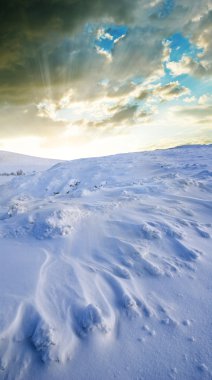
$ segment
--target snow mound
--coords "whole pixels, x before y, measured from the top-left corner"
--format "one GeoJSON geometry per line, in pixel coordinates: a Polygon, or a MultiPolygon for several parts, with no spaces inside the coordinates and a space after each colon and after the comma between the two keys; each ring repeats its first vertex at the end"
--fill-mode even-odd
{"type": "Polygon", "coordinates": [[[39,322],[31,338],[31,340],[35,348],[40,354],[43,361],[45,362],[49,360],[54,360],[54,347],[57,343],[57,341],[56,330],[52,327],[48,326],[44,321],[39,321],[39,322]]]}
{"type": "Polygon", "coordinates": [[[80,335],[82,335],[85,333],[91,332],[94,328],[98,328],[100,330],[104,332],[107,332],[107,327],[104,322],[102,316],[101,310],[97,307],[91,304],[90,304],[84,308],[81,312],[81,316],[78,316],[79,330],[80,335]]]}

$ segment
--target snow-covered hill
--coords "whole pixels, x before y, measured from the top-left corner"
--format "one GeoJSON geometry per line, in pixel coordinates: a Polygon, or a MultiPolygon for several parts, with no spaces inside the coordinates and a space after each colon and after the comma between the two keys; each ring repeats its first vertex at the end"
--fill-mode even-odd
{"type": "Polygon", "coordinates": [[[11,179],[11,176],[28,174],[34,171],[41,171],[46,169],[58,162],[60,160],[47,159],[39,158],[31,156],[26,156],[26,155],[9,152],[3,151],[0,150],[0,185],[6,182],[11,179]]]}
{"type": "MultiPolygon", "coordinates": [[[[211,247],[212,225],[211,210],[212,170],[211,166],[212,152],[211,146],[186,146],[180,148],[58,163],[47,170],[15,177],[0,187],[0,379],[50,380],[143,379],[147,380],[170,379],[212,379],[212,337],[211,314],[212,264],[211,247]]],[[[23,167],[21,159],[19,166],[23,167]]]]}

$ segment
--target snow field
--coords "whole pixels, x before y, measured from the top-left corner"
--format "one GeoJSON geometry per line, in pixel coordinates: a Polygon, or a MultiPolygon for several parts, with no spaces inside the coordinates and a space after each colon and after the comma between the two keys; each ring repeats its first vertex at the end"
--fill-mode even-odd
{"type": "Polygon", "coordinates": [[[60,163],[44,171],[16,177],[0,186],[1,201],[0,222],[0,290],[0,379],[70,379],[70,372],[73,379],[156,379],[212,379],[212,370],[210,317],[212,310],[210,299],[212,262],[211,257],[211,236],[212,232],[211,209],[211,146],[193,146],[160,151],[130,154],[60,163]]]}

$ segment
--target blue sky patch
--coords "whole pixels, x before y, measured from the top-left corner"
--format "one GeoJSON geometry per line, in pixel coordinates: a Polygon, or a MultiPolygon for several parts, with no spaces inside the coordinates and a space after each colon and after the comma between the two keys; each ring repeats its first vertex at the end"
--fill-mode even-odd
{"type": "Polygon", "coordinates": [[[198,54],[199,54],[204,50],[199,48],[190,42],[188,38],[184,37],[181,33],[177,33],[173,35],[167,40],[170,42],[171,53],[170,58],[171,61],[180,61],[183,55],[186,55],[196,60],[198,60],[198,54]]]}
{"type": "Polygon", "coordinates": [[[97,37],[95,41],[95,46],[97,47],[106,53],[111,53],[113,50],[115,45],[118,41],[126,36],[128,29],[126,26],[122,25],[112,25],[108,26],[104,26],[98,30],[97,37]]]}

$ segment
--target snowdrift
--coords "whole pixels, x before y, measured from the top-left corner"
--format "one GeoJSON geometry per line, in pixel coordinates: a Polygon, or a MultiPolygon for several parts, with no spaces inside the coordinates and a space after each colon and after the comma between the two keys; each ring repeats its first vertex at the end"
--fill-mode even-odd
{"type": "Polygon", "coordinates": [[[149,379],[212,379],[211,328],[212,305],[211,300],[212,277],[211,238],[212,230],[211,211],[212,169],[210,165],[212,156],[211,146],[187,146],[168,150],[129,154],[59,163],[45,170],[15,177],[0,186],[0,379],[149,379]]]}

